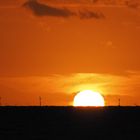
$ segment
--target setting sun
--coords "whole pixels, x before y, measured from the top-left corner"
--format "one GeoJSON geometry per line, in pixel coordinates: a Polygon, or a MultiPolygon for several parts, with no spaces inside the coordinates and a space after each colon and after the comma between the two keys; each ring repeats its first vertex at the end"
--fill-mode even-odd
{"type": "Polygon", "coordinates": [[[86,90],[79,92],[74,98],[74,100],[73,105],[76,106],[104,106],[105,105],[104,101],[105,102],[103,97],[100,93],[91,91],[92,90],[86,90]]]}

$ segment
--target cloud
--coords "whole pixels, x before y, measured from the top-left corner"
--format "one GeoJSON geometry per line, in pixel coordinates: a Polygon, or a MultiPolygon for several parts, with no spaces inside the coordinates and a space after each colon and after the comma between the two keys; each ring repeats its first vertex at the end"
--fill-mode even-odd
{"type": "Polygon", "coordinates": [[[127,6],[127,7],[136,9],[140,7],[140,1],[138,0],[119,0],[121,1],[117,0],[92,0],[92,3],[95,4],[101,5],[112,6],[127,6]]]}
{"type": "Polygon", "coordinates": [[[128,75],[129,76],[122,76],[106,74],[90,73],[75,73],[67,75],[50,75],[43,77],[38,76],[30,77],[1,77],[0,80],[0,85],[1,97],[3,97],[10,104],[15,104],[15,103],[19,105],[22,103],[27,105],[26,102],[27,100],[29,105],[30,104],[35,103],[39,96],[41,96],[45,98],[43,99],[47,99],[47,105],[52,105],[56,104],[61,106],[63,101],[63,105],[68,105],[68,102],[64,99],[68,99],[72,101],[74,96],[77,92],[82,90],[89,89],[102,93],[105,98],[106,96],[108,101],[111,100],[111,104],[113,104],[113,100],[121,97],[121,99],[124,98],[123,103],[129,99],[130,101],[133,97],[135,99],[134,100],[128,103],[132,104],[131,105],[139,99],[140,95],[139,96],[140,86],[140,72],[136,72],[130,71],[128,75]],[[35,100],[35,102],[32,101],[35,100]]]}
{"type": "Polygon", "coordinates": [[[136,9],[138,9],[140,7],[140,3],[135,1],[129,1],[125,3],[127,4],[126,5],[131,8],[136,9]]]}
{"type": "Polygon", "coordinates": [[[140,1],[138,0],[50,0],[52,1],[48,0],[41,0],[48,3],[53,3],[58,4],[62,3],[60,4],[85,4],[83,5],[87,4],[94,5],[103,6],[107,5],[105,6],[112,6],[110,5],[115,6],[121,6],[136,5],[140,5],[140,1]]]}
{"type": "Polygon", "coordinates": [[[128,76],[121,76],[108,74],[88,73],[78,73],[67,75],[50,75],[43,77],[39,76],[23,77],[1,77],[0,80],[0,85],[7,86],[11,89],[15,89],[15,90],[19,91],[19,90],[26,93],[27,92],[35,92],[39,93],[44,92],[55,93],[59,92],[60,93],[72,93],[80,90],[87,89],[92,89],[94,90],[100,88],[98,89],[103,89],[105,95],[106,94],[119,94],[117,95],[123,94],[127,94],[127,93],[123,91],[127,91],[131,89],[136,89],[136,87],[139,87],[140,79],[140,72],[129,72],[128,76]],[[109,89],[110,92],[106,93],[105,93],[104,89],[109,89]],[[116,93],[115,90],[120,92],[118,92],[116,93]]]}
{"type": "Polygon", "coordinates": [[[69,17],[74,15],[74,13],[67,9],[62,9],[53,7],[43,4],[40,3],[36,0],[30,0],[26,2],[26,4],[25,2],[23,6],[27,8],[31,9],[36,16],[49,16],[64,17],[69,17]]]}
{"type": "Polygon", "coordinates": [[[29,0],[23,4],[23,7],[30,9],[36,16],[46,16],[61,17],[65,18],[73,16],[78,17],[81,19],[93,19],[91,18],[97,19],[104,18],[104,15],[100,12],[93,11],[87,10],[78,10],[78,12],[73,11],[68,9],[69,8],[60,8],[59,6],[59,8],[52,6],[46,5],[48,4],[43,4],[39,2],[36,0],[29,0]]]}
{"type": "Polygon", "coordinates": [[[94,12],[87,10],[83,10],[85,11],[79,11],[79,17],[82,19],[89,19],[93,18],[98,19],[106,17],[100,12],[94,12]]]}

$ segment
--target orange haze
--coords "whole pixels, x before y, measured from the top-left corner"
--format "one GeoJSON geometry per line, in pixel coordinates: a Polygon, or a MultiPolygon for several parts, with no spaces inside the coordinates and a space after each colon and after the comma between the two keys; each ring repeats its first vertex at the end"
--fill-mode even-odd
{"type": "Polygon", "coordinates": [[[89,0],[81,0],[77,1],[73,0],[58,0],[38,0],[34,1],[22,0],[9,0],[5,1],[0,1],[0,94],[2,105],[39,105],[39,96],[41,96],[43,105],[72,105],[73,99],[78,91],[89,89],[100,92],[106,98],[106,105],[118,105],[118,99],[121,98],[121,105],[140,105],[140,39],[140,5],[139,0],[135,2],[132,0],[126,3],[126,0],[114,0],[113,2],[102,0],[93,1],[89,0]]]}

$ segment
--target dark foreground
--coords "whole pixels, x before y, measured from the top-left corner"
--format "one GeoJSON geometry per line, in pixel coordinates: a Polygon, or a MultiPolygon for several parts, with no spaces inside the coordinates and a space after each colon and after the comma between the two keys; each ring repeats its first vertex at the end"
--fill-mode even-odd
{"type": "Polygon", "coordinates": [[[63,107],[0,107],[0,140],[10,139],[11,140],[35,140],[62,139],[70,139],[77,140],[82,138],[86,140],[90,139],[97,140],[95,139],[126,140],[131,139],[133,140],[140,139],[140,107],[115,107],[93,108],[85,108],[63,107]]]}

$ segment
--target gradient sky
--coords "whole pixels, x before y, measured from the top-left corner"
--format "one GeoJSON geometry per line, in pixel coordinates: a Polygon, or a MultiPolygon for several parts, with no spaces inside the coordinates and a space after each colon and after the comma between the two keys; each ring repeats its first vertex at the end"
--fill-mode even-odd
{"type": "Polygon", "coordinates": [[[2,105],[39,105],[38,97],[42,95],[42,101],[44,105],[72,105],[73,99],[77,92],[86,89],[91,89],[99,92],[106,98],[106,105],[118,105],[118,98],[121,98],[121,105],[140,105],[140,23],[140,0],[5,0],[7,1],[0,0],[0,95],[2,98],[2,105]]]}

